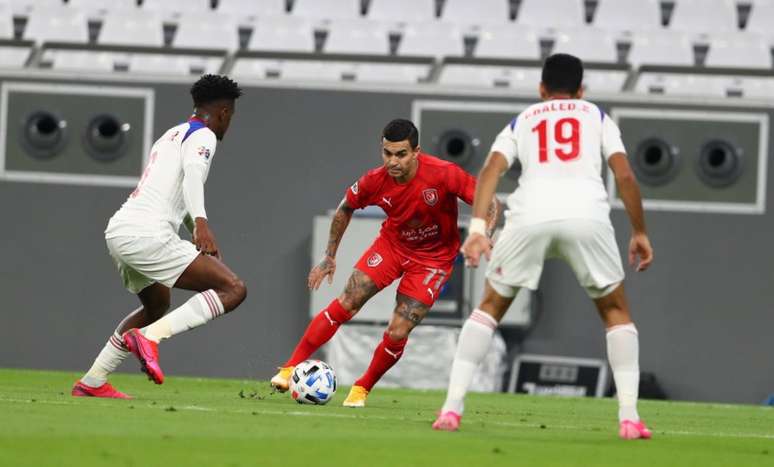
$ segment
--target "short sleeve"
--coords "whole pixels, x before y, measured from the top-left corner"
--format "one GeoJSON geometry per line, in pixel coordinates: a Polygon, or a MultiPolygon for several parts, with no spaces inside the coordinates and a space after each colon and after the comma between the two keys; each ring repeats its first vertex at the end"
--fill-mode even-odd
{"type": "Polygon", "coordinates": [[[371,189],[372,182],[368,174],[364,174],[347,189],[345,196],[346,196],[347,204],[354,209],[359,209],[370,205],[371,189]]]}
{"type": "Polygon", "coordinates": [[[621,133],[617,125],[610,117],[603,113],[602,117],[601,144],[602,154],[606,160],[616,153],[626,153],[625,147],[621,138],[621,133]]]}
{"type": "Polygon", "coordinates": [[[209,165],[215,153],[217,142],[215,134],[207,128],[202,128],[193,132],[186,138],[182,144],[182,154],[183,168],[193,164],[205,167],[209,165]]]}
{"type": "Polygon", "coordinates": [[[468,204],[472,205],[475,193],[476,183],[476,178],[455,164],[450,164],[449,169],[450,173],[448,175],[449,184],[448,188],[450,192],[454,194],[468,204]]]}
{"type": "Polygon", "coordinates": [[[498,134],[491,148],[490,152],[499,152],[505,156],[509,167],[512,165],[518,156],[518,147],[516,135],[518,124],[518,117],[516,117],[498,134]]]}

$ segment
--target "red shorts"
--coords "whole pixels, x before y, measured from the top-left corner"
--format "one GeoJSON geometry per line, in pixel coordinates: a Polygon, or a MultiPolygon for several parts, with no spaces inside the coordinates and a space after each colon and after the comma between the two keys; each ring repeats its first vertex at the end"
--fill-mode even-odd
{"type": "Polygon", "coordinates": [[[434,304],[443,285],[449,280],[453,267],[453,260],[436,268],[420,264],[394,250],[389,241],[379,236],[365,252],[354,267],[370,277],[380,290],[390,285],[394,280],[401,278],[397,292],[412,298],[430,307],[434,304]]]}

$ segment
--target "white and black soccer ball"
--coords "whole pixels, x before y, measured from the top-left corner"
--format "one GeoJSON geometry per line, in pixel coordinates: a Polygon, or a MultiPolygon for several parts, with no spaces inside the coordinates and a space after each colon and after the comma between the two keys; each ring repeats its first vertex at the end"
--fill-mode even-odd
{"type": "Polygon", "coordinates": [[[295,367],[291,377],[290,385],[291,397],[299,403],[308,404],[323,405],[331,400],[336,391],[337,383],[335,372],[329,365],[322,361],[318,360],[306,360],[295,367]]]}

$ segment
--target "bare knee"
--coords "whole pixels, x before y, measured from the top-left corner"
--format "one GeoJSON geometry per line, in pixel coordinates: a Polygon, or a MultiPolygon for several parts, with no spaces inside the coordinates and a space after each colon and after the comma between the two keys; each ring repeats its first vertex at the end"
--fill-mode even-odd
{"type": "Polygon", "coordinates": [[[224,286],[220,294],[219,294],[225,310],[227,312],[231,311],[240,305],[245,299],[247,295],[247,289],[245,283],[236,276],[232,276],[224,286]]]}
{"type": "Polygon", "coordinates": [[[340,305],[352,315],[355,315],[363,305],[362,300],[350,294],[345,291],[338,298],[340,305]]]}
{"type": "Polygon", "coordinates": [[[408,338],[412,328],[404,325],[389,325],[386,333],[390,340],[395,341],[400,341],[408,338]]]}

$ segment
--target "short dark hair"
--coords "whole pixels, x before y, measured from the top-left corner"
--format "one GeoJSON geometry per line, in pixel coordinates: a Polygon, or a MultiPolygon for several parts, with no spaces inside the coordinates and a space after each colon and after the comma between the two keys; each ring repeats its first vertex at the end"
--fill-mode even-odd
{"type": "Polygon", "coordinates": [[[385,126],[382,132],[382,138],[392,142],[397,142],[405,140],[408,140],[412,148],[412,149],[417,147],[419,143],[419,133],[417,128],[410,120],[402,119],[394,119],[385,126]]]}
{"type": "Polygon", "coordinates": [[[563,92],[573,94],[577,92],[581,87],[583,78],[583,64],[581,60],[573,55],[558,53],[547,57],[543,66],[541,79],[548,92],[563,92]]]}
{"type": "Polygon", "coordinates": [[[195,106],[199,106],[220,100],[235,100],[241,96],[242,92],[237,83],[226,76],[222,75],[206,74],[193,84],[190,91],[195,106]]]}

